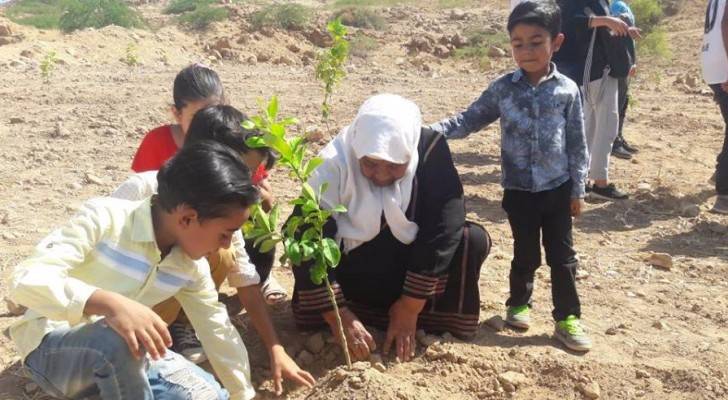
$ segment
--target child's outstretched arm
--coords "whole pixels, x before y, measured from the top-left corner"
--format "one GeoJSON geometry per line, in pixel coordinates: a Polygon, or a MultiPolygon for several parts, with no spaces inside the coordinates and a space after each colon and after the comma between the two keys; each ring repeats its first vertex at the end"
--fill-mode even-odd
{"type": "Polygon", "coordinates": [[[204,259],[198,261],[198,271],[193,282],[183,288],[174,296],[180,303],[196,332],[201,343],[216,374],[225,388],[229,391],[231,400],[247,400],[255,397],[255,392],[250,375],[250,366],[246,348],[239,334],[231,322],[224,305],[218,301],[217,291],[209,273],[209,266],[204,259]]]}
{"type": "Polygon", "coordinates": [[[474,102],[463,112],[430,125],[430,128],[442,134],[448,139],[459,138],[463,138],[472,133],[480,130],[500,117],[499,102],[497,86],[498,81],[496,81],[474,102]]]}

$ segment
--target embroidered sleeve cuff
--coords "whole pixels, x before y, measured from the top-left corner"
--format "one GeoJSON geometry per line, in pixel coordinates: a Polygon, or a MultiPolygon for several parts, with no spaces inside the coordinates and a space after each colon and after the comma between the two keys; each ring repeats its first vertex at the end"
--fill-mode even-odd
{"type": "Polygon", "coordinates": [[[403,289],[403,294],[416,298],[424,299],[432,297],[443,293],[445,289],[447,281],[447,276],[433,277],[407,271],[403,289]]]}
{"type": "MultiPolygon", "coordinates": [[[[301,311],[322,313],[333,309],[333,308],[328,291],[325,286],[324,287],[311,290],[302,290],[298,291],[298,306],[301,311]]],[[[343,293],[338,283],[332,283],[332,288],[336,298],[337,306],[342,307],[346,302],[343,293]]]]}

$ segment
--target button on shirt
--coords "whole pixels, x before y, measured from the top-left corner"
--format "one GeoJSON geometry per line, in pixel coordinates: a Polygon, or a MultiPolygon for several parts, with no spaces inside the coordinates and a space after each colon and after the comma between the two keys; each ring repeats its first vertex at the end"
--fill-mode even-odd
{"type": "Polygon", "coordinates": [[[485,127],[500,118],[501,134],[502,186],[506,189],[536,192],[554,189],[571,179],[573,183],[572,198],[583,198],[585,193],[585,183],[588,167],[588,160],[581,101],[579,90],[574,82],[557,71],[555,65],[551,63],[551,72],[535,86],[530,83],[521,69],[495,80],[466,111],[432,125],[432,129],[442,133],[448,138],[462,138],[485,127]]]}

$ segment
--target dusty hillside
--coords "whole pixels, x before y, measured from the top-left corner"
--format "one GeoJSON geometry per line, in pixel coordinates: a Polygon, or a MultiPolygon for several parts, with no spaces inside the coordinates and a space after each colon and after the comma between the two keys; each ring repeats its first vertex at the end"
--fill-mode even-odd
{"type": "MultiPolygon", "coordinates": [[[[540,270],[534,299],[536,324],[526,333],[494,329],[485,323],[474,340],[466,343],[447,337],[425,337],[414,362],[399,365],[384,357],[384,369],[360,362],[352,372],[334,368],[343,362],[334,345],[304,346],[286,306],[274,313],[286,347],[320,379],[314,390],[290,390],[290,399],[577,399],[581,398],[728,399],[728,294],[728,218],[708,213],[715,191],[707,184],[722,140],[722,119],[700,79],[698,58],[703,22],[703,2],[689,1],[681,12],[665,21],[674,57],[670,60],[641,59],[625,135],[642,149],[634,161],[613,160],[613,180],[633,194],[630,200],[617,203],[590,202],[584,216],[576,222],[575,242],[582,264],[579,281],[585,320],[596,346],[588,355],[574,355],[557,344],[551,337],[549,274],[546,268],[540,270]],[[669,253],[675,265],[669,270],[653,268],[644,261],[651,252],[669,253]]],[[[10,25],[13,36],[0,50],[0,264],[2,281],[40,238],[72,214],[80,201],[108,193],[128,175],[131,157],[145,131],[168,121],[173,76],[186,64],[197,61],[212,64],[223,78],[230,103],[253,114],[259,98],[279,93],[284,113],[300,117],[303,129],[318,122],[321,87],[314,82],[311,61],[321,42],[315,30],[288,32],[278,30],[252,31],[245,17],[256,7],[231,5],[234,17],[204,33],[181,31],[161,13],[159,4],[142,6],[142,11],[158,30],[129,30],[113,27],[65,35],[10,24],[0,16],[0,25],[10,25]],[[60,60],[48,84],[42,82],[38,65],[51,50],[60,60]],[[131,67],[124,63],[130,43],[141,65],[131,67]]],[[[418,102],[428,123],[465,107],[497,76],[513,67],[509,57],[490,57],[490,66],[483,72],[471,62],[444,56],[468,27],[483,26],[496,32],[504,28],[508,1],[492,0],[461,10],[439,9],[429,0],[423,7],[401,6],[381,10],[389,26],[384,31],[364,30],[376,45],[350,61],[348,75],[336,94],[331,133],[348,122],[367,95],[384,91],[400,93],[418,102]],[[425,51],[409,54],[405,44],[425,51]]],[[[467,193],[468,217],[488,227],[496,245],[481,274],[482,321],[503,313],[511,251],[510,231],[501,204],[498,126],[450,144],[467,193]]],[[[43,398],[22,374],[11,342],[0,335],[0,399],[43,398]]],[[[261,398],[271,398],[266,356],[254,331],[243,328],[261,398]]],[[[282,202],[294,194],[285,175],[273,173],[273,184],[282,202]]],[[[275,273],[290,289],[291,271],[276,267],[275,273]]],[[[318,2],[309,4],[319,7],[319,27],[330,12],[318,2]]],[[[0,321],[3,330],[15,320],[6,313],[0,321]]],[[[7,294],[7,284],[0,284],[0,298],[7,294]]]]}

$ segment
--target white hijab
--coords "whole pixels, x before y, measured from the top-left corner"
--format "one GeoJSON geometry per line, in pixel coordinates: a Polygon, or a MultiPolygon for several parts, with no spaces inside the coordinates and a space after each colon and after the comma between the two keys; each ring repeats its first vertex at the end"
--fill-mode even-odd
{"type": "Polygon", "coordinates": [[[348,252],[378,235],[381,229],[381,219],[382,213],[395,238],[405,244],[413,243],[418,231],[417,224],[408,220],[405,214],[411,199],[413,183],[419,160],[417,148],[419,143],[422,122],[420,110],[414,103],[400,96],[391,94],[381,94],[369,98],[361,107],[354,121],[340,132],[320,153],[324,161],[309,178],[309,183],[316,191],[324,182],[328,182],[328,190],[322,194],[323,207],[330,209],[340,204],[345,206],[348,211],[334,215],[337,225],[337,241],[344,244],[344,251],[348,252]],[[358,160],[366,156],[399,164],[408,163],[405,175],[390,186],[379,188],[362,175],[358,160]]]}

